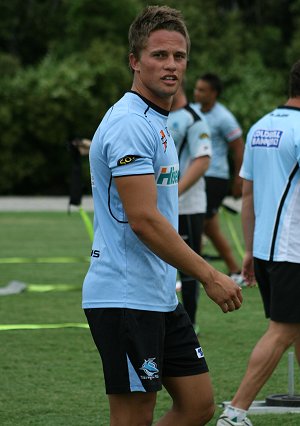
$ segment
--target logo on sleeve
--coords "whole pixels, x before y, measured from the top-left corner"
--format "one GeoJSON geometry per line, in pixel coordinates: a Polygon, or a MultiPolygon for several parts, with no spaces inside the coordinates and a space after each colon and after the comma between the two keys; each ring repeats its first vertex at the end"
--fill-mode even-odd
{"type": "Polygon", "coordinates": [[[142,158],[140,156],[134,155],[126,155],[118,160],[117,163],[118,166],[123,166],[129,164],[133,162],[138,158],[142,158]]]}
{"type": "Polygon", "coordinates": [[[178,184],[179,176],[179,165],[177,162],[177,164],[166,166],[162,166],[159,171],[156,181],[157,185],[164,186],[172,185],[176,185],[178,184]]]}
{"type": "Polygon", "coordinates": [[[199,135],[199,139],[209,139],[209,135],[206,133],[202,133],[199,135]]]}

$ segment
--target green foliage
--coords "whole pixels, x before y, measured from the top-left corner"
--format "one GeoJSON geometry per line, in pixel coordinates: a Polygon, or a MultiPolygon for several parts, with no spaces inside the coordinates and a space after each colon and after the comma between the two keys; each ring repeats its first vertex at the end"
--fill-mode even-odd
{"type": "Polygon", "coordinates": [[[20,70],[20,63],[19,58],[10,54],[0,52],[0,63],[1,75],[3,79],[13,76],[20,70]]]}
{"type": "Polygon", "coordinates": [[[127,37],[128,29],[139,9],[139,0],[121,0],[117,1],[97,0],[69,0],[65,18],[65,22],[66,42],[62,45],[58,38],[55,49],[65,54],[74,51],[84,50],[95,38],[102,41],[106,40],[113,44],[120,44],[127,47],[127,37]]]}
{"type": "Polygon", "coordinates": [[[49,46],[52,40],[63,35],[64,29],[64,17],[66,12],[67,4],[66,0],[11,0],[7,2],[1,1],[1,7],[0,30],[0,45],[2,51],[18,56],[20,62],[26,65],[31,64],[35,64],[48,52],[49,46]]]}
{"type": "Polygon", "coordinates": [[[287,48],[286,56],[289,63],[293,63],[299,60],[300,54],[300,0],[295,0],[297,1],[294,1],[291,7],[291,13],[292,13],[294,17],[293,22],[293,30],[290,43],[288,47],[287,48]]]}
{"type": "Polygon", "coordinates": [[[0,192],[5,193],[14,192],[32,194],[40,192],[58,194],[68,192],[69,156],[67,149],[67,142],[78,136],[92,137],[93,133],[108,105],[112,104],[128,87],[130,79],[130,73],[126,63],[126,50],[121,46],[95,41],[85,53],[75,53],[60,61],[49,55],[36,67],[22,70],[10,80],[2,83],[0,110],[0,121],[2,125],[0,166],[5,178],[0,181],[0,192]],[[105,56],[105,61],[98,60],[105,56]]]}
{"type": "Polygon", "coordinates": [[[267,73],[264,65],[261,60],[261,58],[255,51],[250,52],[246,52],[243,58],[238,62],[232,63],[227,75],[227,79],[224,79],[226,85],[226,89],[223,98],[224,102],[234,114],[242,125],[244,132],[248,131],[250,127],[257,119],[285,101],[287,94],[284,86],[287,82],[287,78],[283,78],[282,73],[277,72],[272,73],[267,73]]]}

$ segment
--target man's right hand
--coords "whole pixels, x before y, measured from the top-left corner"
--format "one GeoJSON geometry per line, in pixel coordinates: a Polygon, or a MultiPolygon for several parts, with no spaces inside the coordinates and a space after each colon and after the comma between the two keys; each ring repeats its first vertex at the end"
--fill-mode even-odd
{"type": "Polygon", "coordinates": [[[236,310],[240,308],[243,300],[241,288],[228,276],[216,270],[215,272],[213,280],[203,285],[205,290],[207,294],[214,302],[220,306],[221,310],[225,313],[230,312],[236,310]]]}

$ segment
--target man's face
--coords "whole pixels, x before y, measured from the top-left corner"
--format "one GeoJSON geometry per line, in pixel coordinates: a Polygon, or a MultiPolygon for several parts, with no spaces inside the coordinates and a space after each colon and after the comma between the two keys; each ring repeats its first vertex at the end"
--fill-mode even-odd
{"type": "Polygon", "coordinates": [[[131,53],[130,58],[130,64],[135,73],[133,88],[149,100],[162,108],[169,109],[174,95],[181,84],[187,65],[187,45],[185,37],[181,33],[174,31],[158,30],[151,33],[148,39],[147,44],[140,54],[140,58],[135,58],[131,53]]]}
{"type": "Polygon", "coordinates": [[[216,102],[215,101],[217,97],[217,92],[213,89],[209,83],[203,80],[199,79],[197,81],[195,85],[194,92],[194,98],[195,102],[200,103],[203,105],[212,104],[210,103],[216,102]]]}

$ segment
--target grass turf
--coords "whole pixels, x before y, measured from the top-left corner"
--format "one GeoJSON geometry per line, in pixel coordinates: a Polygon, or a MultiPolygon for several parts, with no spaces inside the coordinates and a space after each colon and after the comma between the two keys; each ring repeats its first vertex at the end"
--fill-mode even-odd
{"type": "MultiPolygon", "coordinates": [[[[63,328],[61,329],[0,331],[0,372],[1,376],[0,423],[4,426],[63,426],[109,425],[108,403],[105,394],[100,359],[87,329],[63,328]]],[[[0,297],[0,324],[24,324],[81,323],[85,321],[81,306],[81,285],[88,266],[84,258],[89,255],[91,245],[79,213],[33,213],[0,213],[0,231],[1,237],[0,258],[23,257],[27,258],[46,257],[76,257],[80,260],[75,263],[0,263],[0,287],[12,280],[18,280],[26,283],[78,285],[73,291],[39,293],[26,291],[17,295],[0,297]]],[[[241,310],[225,315],[207,297],[203,290],[200,296],[198,319],[201,330],[200,340],[205,352],[214,386],[216,403],[230,399],[237,387],[243,374],[250,351],[267,326],[263,313],[258,288],[244,289],[244,303],[241,310]]],[[[256,399],[262,399],[271,394],[287,393],[287,353],[271,378],[256,399]]],[[[251,417],[255,425],[294,426],[299,425],[300,417],[297,413],[280,415],[256,415],[251,417]]],[[[163,390],[158,396],[155,418],[159,418],[170,405],[170,398],[163,390]]],[[[239,216],[223,217],[230,222],[240,237],[239,216]]],[[[295,365],[295,387],[299,394],[299,371],[295,365]]],[[[213,425],[222,409],[218,408],[214,419],[208,424],[213,425]]],[[[215,267],[224,270],[223,262],[214,262],[215,267]]],[[[224,232],[229,233],[228,223],[224,221],[224,232]]],[[[209,245],[203,251],[214,252],[209,245]]]]}

